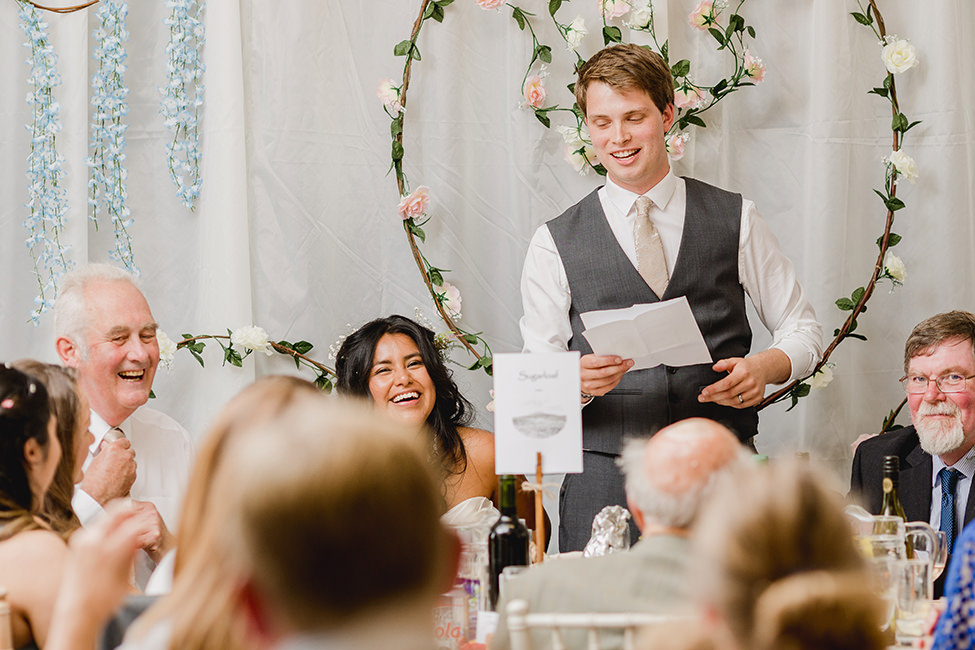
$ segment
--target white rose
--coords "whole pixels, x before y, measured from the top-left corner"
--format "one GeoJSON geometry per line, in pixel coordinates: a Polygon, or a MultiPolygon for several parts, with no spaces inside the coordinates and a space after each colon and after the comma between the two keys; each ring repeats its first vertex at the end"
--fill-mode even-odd
{"type": "Polygon", "coordinates": [[[177,345],[164,331],[157,329],[156,336],[159,349],[160,362],[170,371],[174,361],[174,356],[177,349],[177,345]]]}
{"type": "Polygon", "coordinates": [[[262,328],[257,326],[245,326],[233,331],[231,338],[231,342],[244,348],[258,352],[263,352],[269,356],[273,355],[273,350],[269,343],[268,333],[262,328]]]}
{"type": "Polygon", "coordinates": [[[594,151],[591,147],[587,146],[583,147],[580,145],[567,145],[565,148],[565,159],[575,171],[583,175],[587,175],[589,168],[589,161],[595,160],[594,151]]]}
{"type": "Polygon", "coordinates": [[[902,284],[906,278],[906,266],[902,260],[892,253],[888,252],[886,256],[885,256],[884,267],[885,272],[896,282],[902,284]]]}
{"type": "Polygon", "coordinates": [[[810,380],[810,385],[812,389],[821,389],[826,387],[833,379],[833,373],[832,369],[829,365],[825,365],[817,371],[810,380]]]}
{"type": "Polygon", "coordinates": [[[567,27],[566,39],[567,43],[567,49],[571,50],[575,50],[579,47],[583,40],[589,33],[582,16],[578,15],[567,27]]]}
{"type": "Polygon", "coordinates": [[[918,61],[915,47],[909,42],[903,39],[899,39],[895,36],[889,36],[886,40],[886,44],[883,48],[882,53],[882,59],[887,70],[891,73],[898,73],[903,72],[917,65],[918,61]]]}
{"type": "Polygon", "coordinates": [[[898,150],[891,153],[889,160],[899,174],[903,175],[909,182],[914,183],[918,177],[918,168],[916,162],[902,150],[898,150]]]}
{"type": "Polygon", "coordinates": [[[461,309],[462,299],[459,290],[453,285],[448,282],[444,282],[441,288],[443,296],[442,304],[450,317],[457,320],[461,319],[461,309]]]}
{"type": "Polygon", "coordinates": [[[629,27],[639,29],[644,29],[648,28],[653,17],[652,8],[649,2],[634,5],[628,17],[625,22],[629,27]]]}
{"type": "Polygon", "coordinates": [[[563,125],[559,125],[555,127],[561,135],[565,144],[577,148],[577,149],[585,144],[581,137],[580,130],[576,127],[563,125]]]}

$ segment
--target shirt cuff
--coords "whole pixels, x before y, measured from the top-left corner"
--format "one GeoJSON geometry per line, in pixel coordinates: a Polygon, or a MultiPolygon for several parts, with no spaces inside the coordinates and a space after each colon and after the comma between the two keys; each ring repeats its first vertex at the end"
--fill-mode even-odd
{"type": "Polygon", "coordinates": [[[79,487],[76,487],[72,499],[72,506],[82,525],[87,525],[96,517],[104,511],[101,505],[92,497],[79,487]]]}
{"type": "Polygon", "coordinates": [[[811,372],[818,360],[816,355],[810,353],[806,347],[800,343],[792,341],[785,340],[772,345],[769,349],[777,349],[783,352],[789,358],[791,368],[789,377],[787,381],[777,385],[785,385],[806,376],[811,372]]]}

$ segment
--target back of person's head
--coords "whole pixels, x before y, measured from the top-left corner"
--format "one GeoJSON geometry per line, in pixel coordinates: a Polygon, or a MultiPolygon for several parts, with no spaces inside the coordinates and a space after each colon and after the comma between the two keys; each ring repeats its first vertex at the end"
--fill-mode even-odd
{"type": "Polygon", "coordinates": [[[649,439],[638,438],[627,440],[619,461],[625,480],[625,488],[628,502],[637,517],[650,525],[682,529],[689,528],[694,521],[701,507],[723,475],[748,455],[738,440],[724,425],[702,418],[690,418],[665,427],[649,439]]]}
{"type": "Polygon", "coordinates": [[[587,94],[590,83],[598,81],[606,84],[618,92],[638,90],[646,93],[660,112],[664,112],[667,106],[674,103],[674,84],[670,68],[660,55],[644,46],[633,44],[614,44],[601,50],[588,59],[579,70],[575,90],[576,100],[582,113],[586,116],[587,104],[587,94]]]}
{"type": "Polygon", "coordinates": [[[969,312],[956,310],[939,314],[926,319],[915,326],[906,341],[904,359],[904,373],[908,373],[911,359],[917,356],[928,354],[936,347],[945,342],[958,339],[968,341],[975,356],[975,315],[969,312]]]}
{"type": "Polygon", "coordinates": [[[864,571],[864,562],[851,542],[852,534],[839,493],[828,487],[824,478],[807,465],[798,462],[776,461],[769,465],[745,466],[736,470],[705,507],[695,530],[694,543],[699,563],[697,588],[699,595],[727,626],[740,647],[748,647],[755,624],[755,606],[762,594],[774,584],[791,576],[812,571],[864,571]]]}
{"type": "Polygon", "coordinates": [[[438,482],[415,431],[384,419],[363,405],[339,400],[323,400],[291,411],[253,431],[227,450],[228,458],[213,487],[224,499],[231,516],[231,536],[240,542],[244,567],[260,608],[277,629],[293,633],[311,633],[341,628],[386,612],[414,608],[430,612],[437,595],[452,579],[449,557],[457,551],[440,523],[441,505],[438,482]]]}
{"type": "Polygon", "coordinates": [[[75,369],[23,358],[10,364],[15,368],[31,375],[41,381],[46,387],[52,412],[57,417],[57,433],[62,449],[61,459],[53,481],[45,497],[42,514],[54,530],[63,534],[70,533],[81,525],[71,505],[77,474],[77,460],[73,452],[79,436],[83,436],[88,427],[87,406],[79,392],[75,369]]]}
{"type": "Polygon", "coordinates": [[[97,282],[108,282],[121,281],[128,282],[138,288],[138,277],[126,270],[109,264],[91,263],[71,270],[62,278],[54,307],[54,318],[55,338],[68,338],[81,348],[83,355],[87,355],[87,333],[90,318],[88,314],[85,292],[88,286],[97,282]]]}
{"type": "Polygon", "coordinates": [[[32,492],[25,446],[33,439],[42,450],[47,450],[49,445],[49,425],[51,414],[47,390],[40,380],[4,363],[0,368],[0,526],[0,539],[7,538],[20,531],[30,527],[33,520],[29,515],[40,507],[32,492]]]}
{"type": "Polygon", "coordinates": [[[879,650],[887,646],[881,627],[884,609],[862,574],[855,572],[838,572],[816,571],[796,574],[773,583],[761,593],[755,606],[755,623],[750,650],[879,650]]]}
{"type": "MultiPolygon", "coordinates": [[[[274,375],[259,379],[245,388],[225,405],[206,434],[195,458],[182,508],[179,526],[176,533],[177,547],[172,591],[158,602],[132,629],[132,636],[137,640],[148,634],[153,627],[165,621],[171,630],[171,646],[186,650],[203,650],[210,648],[237,650],[248,647],[243,620],[235,611],[233,602],[240,564],[230,551],[236,542],[228,538],[230,512],[221,492],[214,489],[214,482],[227,460],[227,449],[253,429],[274,421],[290,410],[299,410],[326,397],[313,383],[294,376],[274,375]]],[[[236,476],[241,485],[256,478],[236,476]]]]}
{"type": "Polygon", "coordinates": [[[208,523],[213,519],[213,509],[221,504],[213,502],[212,485],[215,474],[224,461],[224,454],[229,441],[243,432],[279,417],[290,408],[300,408],[306,401],[324,398],[324,394],[312,383],[299,377],[287,375],[270,375],[257,380],[243,389],[226,404],[206,434],[196,455],[184,498],[177,535],[177,547],[185,551],[177,556],[175,570],[179,572],[189,557],[199,548],[205,556],[209,552],[201,547],[200,540],[209,527],[208,523]]]}

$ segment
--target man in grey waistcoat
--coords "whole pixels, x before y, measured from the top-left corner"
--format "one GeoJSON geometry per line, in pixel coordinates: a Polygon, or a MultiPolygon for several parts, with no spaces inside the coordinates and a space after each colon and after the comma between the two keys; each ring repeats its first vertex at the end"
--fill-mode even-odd
{"type": "Polygon", "coordinates": [[[559,547],[561,551],[581,550],[588,539],[593,516],[607,504],[625,505],[623,481],[614,461],[621,451],[623,435],[650,435],[670,423],[690,417],[705,417],[725,424],[746,444],[758,432],[755,406],[763,398],[767,384],[784,383],[809,374],[821,356],[822,332],[790,262],[751,201],[694,179],[677,177],[671,172],[664,137],[674,121],[674,86],[669,67],[658,54],[638,45],[612,45],[595,54],[579,70],[575,91],[598,160],[607,170],[607,183],[537,230],[529,246],[521,282],[524,315],[520,322],[525,352],[579,351],[583,410],[584,473],[565,476],[560,497],[559,547]],[[715,363],[683,367],[658,367],[630,372],[632,359],[594,355],[583,335],[580,314],[593,310],[624,308],[685,295],[715,363]],[[774,339],[769,349],[750,355],[751,331],[746,315],[745,293],[774,339]]]}

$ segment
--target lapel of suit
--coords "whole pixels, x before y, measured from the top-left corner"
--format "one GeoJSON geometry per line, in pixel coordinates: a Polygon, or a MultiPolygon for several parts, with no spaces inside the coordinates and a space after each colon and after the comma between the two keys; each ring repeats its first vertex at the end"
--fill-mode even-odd
{"type": "MultiPolygon", "coordinates": [[[[908,521],[917,521],[930,522],[931,506],[931,483],[932,461],[931,456],[917,446],[907,456],[905,460],[908,466],[900,472],[900,481],[899,490],[901,502],[906,514],[908,521]]],[[[970,498],[968,507],[972,508],[972,502],[970,498]]]]}
{"type": "MultiPolygon", "coordinates": [[[[967,525],[975,516],[975,490],[970,485],[964,518],[964,524],[967,525]]],[[[975,479],[973,479],[973,484],[975,484],[975,479]]]]}

